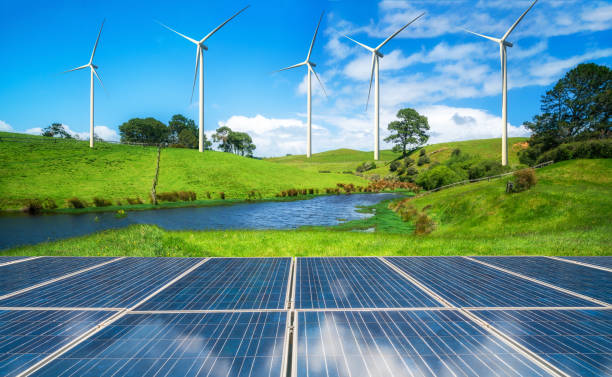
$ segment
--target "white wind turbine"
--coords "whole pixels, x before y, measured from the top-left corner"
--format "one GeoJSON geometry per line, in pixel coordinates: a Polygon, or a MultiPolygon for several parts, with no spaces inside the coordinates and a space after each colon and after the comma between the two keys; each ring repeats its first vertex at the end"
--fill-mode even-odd
{"type": "Polygon", "coordinates": [[[204,82],[203,59],[203,51],[208,49],[204,42],[226,24],[250,6],[246,6],[206,35],[205,37],[198,41],[186,36],[159,22],[162,26],[184,38],[196,45],[196,60],[194,80],[192,91],[191,100],[193,100],[193,95],[195,88],[195,84],[199,74],[199,153],[204,151],[204,82]]]}
{"type": "Polygon", "coordinates": [[[287,70],[305,65],[307,66],[307,86],[308,90],[307,109],[307,150],[306,152],[307,158],[311,158],[311,118],[312,114],[311,107],[311,73],[315,73],[314,74],[322,88],[325,95],[327,98],[327,94],[323,85],[318,75],[314,70],[316,64],[310,60],[311,54],[315,41],[317,34],[324,12],[322,12],[318,23],[306,58],[303,62],[281,69],[275,72],[287,70]]]}
{"type": "Polygon", "coordinates": [[[94,144],[94,75],[96,76],[103,88],[104,87],[100,78],[96,70],[99,67],[93,64],[93,60],[96,50],[101,33],[105,21],[104,19],[101,26],[88,64],[63,72],[65,73],[83,69],[90,68],[90,148],[93,148],[94,144]]]}
{"type": "Polygon", "coordinates": [[[378,51],[393,38],[407,27],[425,14],[425,11],[398,30],[376,47],[372,48],[353,39],[345,35],[346,38],[363,47],[372,53],[372,70],[370,83],[367,102],[366,105],[366,111],[368,106],[372,85],[372,79],[375,83],[375,99],[374,97],[375,105],[374,130],[374,160],[379,160],[379,85],[379,59],[384,57],[384,55],[378,51]]]}
{"type": "Polygon", "coordinates": [[[500,47],[501,68],[502,78],[502,153],[501,162],[504,167],[508,164],[507,127],[507,64],[506,66],[507,56],[506,47],[513,47],[512,43],[505,41],[523,18],[535,4],[539,0],[535,0],[531,5],[516,21],[508,30],[503,37],[499,39],[477,33],[464,29],[466,31],[470,33],[498,43],[500,47]]]}

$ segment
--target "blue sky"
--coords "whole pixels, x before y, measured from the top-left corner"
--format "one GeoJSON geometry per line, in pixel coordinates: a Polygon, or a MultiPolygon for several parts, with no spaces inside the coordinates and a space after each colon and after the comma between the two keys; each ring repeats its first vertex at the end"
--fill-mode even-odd
{"type": "MultiPolygon", "coordinates": [[[[249,1],[252,6],[209,39],[204,58],[205,80],[205,129],[208,134],[221,125],[251,133],[260,156],[305,153],[306,70],[300,69],[271,74],[275,70],[304,60],[320,13],[326,11],[312,56],[330,98],[326,99],[313,81],[313,150],[317,152],[337,148],[372,149],[372,106],[365,112],[371,60],[369,53],[341,36],[347,34],[361,42],[374,46],[422,11],[428,12],[384,47],[381,63],[381,127],[384,138],[386,126],[401,107],[412,107],[429,117],[433,142],[500,136],[501,104],[499,50],[495,43],[462,32],[461,27],[499,37],[531,3],[523,0],[386,1],[249,1]]],[[[106,88],[106,94],[96,82],[96,132],[108,139],[117,138],[117,126],[131,118],[152,116],[166,123],[177,112],[197,120],[197,104],[189,102],[194,71],[195,46],[153,22],[158,20],[197,40],[249,2],[247,1],[107,1],[101,2],[65,1],[1,1],[0,11],[0,129],[34,133],[52,122],[61,122],[85,137],[89,120],[89,76],[86,70],[61,74],[65,70],[87,63],[102,19],[106,21],[94,62],[106,88]]],[[[520,125],[538,113],[540,96],[570,68],[584,61],[612,65],[612,4],[608,1],[540,0],[508,39],[516,45],[508,51],[510,135],[526,135],[520,125]]]]}

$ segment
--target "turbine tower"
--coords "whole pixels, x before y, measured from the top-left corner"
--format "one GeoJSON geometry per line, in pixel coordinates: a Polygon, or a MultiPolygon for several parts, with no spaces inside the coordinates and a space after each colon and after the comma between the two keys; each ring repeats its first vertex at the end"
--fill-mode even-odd
{"type": "Polygon", "coordinates": [[[374,129],[374,160],[379,160],[379,108],[380,104],[379,97],[379,59],[384,57],[384,55],[378,51],[393,38],[407,27],[425,14],[425,11],[398,30],[376,47],[372,48],[353,39],[345,35],[346,38],[363,47],[372,53],[372,70],[367,102],[366,105],[366,111],[368,106],[372,85],[372,79],[375,83],[375,93],[374,100],[375,104],[374,129]]]}
{"type": "Polygon", "coordinates": [[[287,70],[305,65],[307,66],[307,88],[308,92],[307,105],[307,150],[306,152],[307,158],[311,158],[311,118],[312,114],[311,107],[311,74],[314,74],[322,88],[325,95],[327,98],[327,94],[323,85],[318,75],[314,70],[316,64],[310,60],[311,54],[315,41],[317,34],[324,12],[322,12],[318,23],[306,58],[303,62],[281,69],[275,72],[287,70]]]}
{"type": "Polygon", "coordinates": [[[499,39],[477,33],[464,29],[466,31],[470,33],[498,43],[500,47],[501,70],[502,78],[502,153],[501,162],[504,167],[508,164],[507,126],[507,56],[506,47],[513,47],[513,44],[507,41],[506,40],[519,23],[529,11],[535,5],[538,0],[535,0],[529,7],[516,21],[508,30],[503,37],[499,39]]]}
{"type": "Polygon", "coordinates": [[[204,82],[203,59],[203,51],[208,49],[204,42],[231,20],[248,8],[250,6],[246,6],[206,35],[205,37],[198,41],[176,31],[160,22],[158,23],[169,30],[188,40],[196,45],[196,59],[194,79],[192,90],[191,101],[193,100],[193,95],[195,88],[195,84],[199,73],[199,148],[199,152],[204,152],[204,82]]]}
{"type": "Polygon", "coordinates": [[[93,60],[99,40],[101,33],[105,20],[103,20],[102,24],[99,31],[96,41],[94,45],[90,60],[87,64],[79,67],[74,68],[64,72],[65,73],[73,71],[82,70],[80,69],[90,68],[90,148],[94,148],[94,75],[96,76],[103,88],[104,87],[100,78],[96,70],[99,67],[93,64],[93,60]]]}

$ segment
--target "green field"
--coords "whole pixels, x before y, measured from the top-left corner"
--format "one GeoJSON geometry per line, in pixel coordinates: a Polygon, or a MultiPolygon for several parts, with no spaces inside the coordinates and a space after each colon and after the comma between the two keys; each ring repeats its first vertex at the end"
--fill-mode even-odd
{"type": "Polygon", "coordinates": [[[464,255],[487,254],[514,255],[612,255],[612,224],[609,217],[612,212],[612,160],[574,160],[556,164],[537,170],[538,184],[529,191],[509,195],[504,192],[505,180],[497,180],[457,187],[413,199],[414,205],[420,209],[431,205],[427,212],[436,222],[436,230],[429,235],[419,236],[412,235],[412,224],[402,222],[385,204],[377,205],[375,217],[330,228],[318,228],[289,231],[166,231],[153,226],[139,225],[120,230],[102,232],[94,235],[4,251],[2,255],[86,255],[179,256],[231,256],[394,255],[464,255]],[[359,233],[348,229],[376,227],[375,233],[359,233]]]}
{"type": "MultiPolygon", "coordinates": [[[[28,199],[52,199],[61,207],[66,206],[65,200],[75,196],[90,202],[95,195],[115,202],[120,199],[125,205],[125,197],[138,197],[148,203],[156,165],[157,148],[100,143],[92,150],[86,141],[49,140],[40,136],[31,136],[32,142],[14,142],[0,141],[0,210],[20,209],[28,199]]],[[[208,151],[201,154],[194,150],[168,148],[161,151],[160,173],[157,191],[194,191],[199,199],[207,199],[206,193],[211,192],[211,199],[219,199],[219,192],[225,192],[227,199],[245,199],[251,190],[255,190],[264,198],[274,197],[280,191],[295,188],[320,188],[335,187],[338,182],[367,186],[367,180],[353,175],[339,174],[322,174],[261,160],[246,158],[227,153],[208,151]]],[[[8,136],[25,137],[20,134],[0,133],[0,138],[8,136]]]]}

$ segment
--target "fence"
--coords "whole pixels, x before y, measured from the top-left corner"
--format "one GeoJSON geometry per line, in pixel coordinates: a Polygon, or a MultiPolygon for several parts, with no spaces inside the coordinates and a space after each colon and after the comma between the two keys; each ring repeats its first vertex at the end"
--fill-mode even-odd
{"type": "MultiPolygon", "coordinates": [[[[10,142],[33,143],[54,143],[52,144],[61,143],[69,143],[88,142],[88,139],[86,140],[52,137],[30,137],[8,136],[0,136],[0,142],[10,142]]],[[[121,142],[117,141],[95,140],[95,143],[102,143],[127,145],[136,146],[150,146],[159,147],[161,144],[148,143],[121,142]]],[[[167,147],[169,143],[162,143],[161,146],[163,147],[167,147]]]]}

